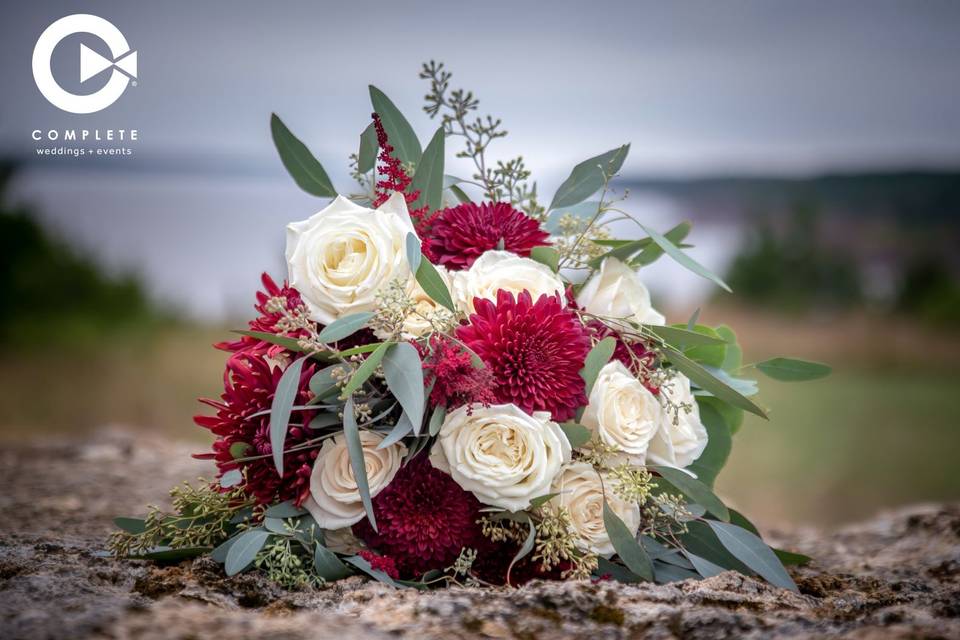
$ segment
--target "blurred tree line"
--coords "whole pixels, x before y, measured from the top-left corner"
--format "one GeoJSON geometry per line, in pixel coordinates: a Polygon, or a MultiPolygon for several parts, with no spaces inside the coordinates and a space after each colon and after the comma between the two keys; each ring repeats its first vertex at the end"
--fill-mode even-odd
{"type": "Polygon", "coordinates": [[[107,274],[96,262],[44,230],[31,207],[10,202],[9,189],[16,168],[11,163],[0,163],[0,347],[25,347],[71,345],[90,343],[117,331],[148,329],[168,320],[150,304],[141,284],[133,276],[115,276],[107,274]]]}
{"type": "Polygon", "coordinates": [[[728,283],[743,299],[756,305],[796,313],[819,309],[844,309],[878,302],[886,310],[911,315],[935,324],[960,326],[960,283],[941,253],[929,250],[923,241],[913,241],[891,266],[889,294],[885,301],[872,300],[865,282],[863,265],[854,250],[825,243],[817,207],[809,205],[798,205],[778,230],[770,216],[755,216],[746,245],[733,262],[727,276],[728,283]]]}

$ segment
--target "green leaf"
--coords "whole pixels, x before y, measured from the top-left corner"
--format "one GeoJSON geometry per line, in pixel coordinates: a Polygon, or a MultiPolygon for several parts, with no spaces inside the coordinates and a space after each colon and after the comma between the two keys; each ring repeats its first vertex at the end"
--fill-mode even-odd
{"type": "Polygon", "coordinates": [[[560,494],[561,493],[550,493],[531,499],[530,504],[530,510],[535,509],[541,507],[560,494]]]}
{"type": "MultiPolygon", "coordinates": [[[[664,252],[663,248],[656,243],[652,243],[642,249],[644,250],[630,262],[630,266],[640,267],[648,265],[654,262],[662,256],[664,252]]],[[[665,238],[678,246],[689,233],[692,227],[689,222],[684,221],[674,227],[663,234],[665,238]]]]}
{"type": "Polygon", "coordinates": [[[372,312],[358,312],[341,317],[329,324],[319,333],[318,338],[322,343],[333,343],[348,337],[352,335],[364,327],[375,314],[372,312]]]}
{"type": "Polygon", "coordinates": [[[294,136],[276,114],[272,114],[270,123],[273,140],[284,166],[301,189],[313,195],[320,197],[335,197],[337,193],[323,167],[304,144],[294,136]]]}
{"type": "Polygon", "coordinates": [[[648,581],[654,581],[653,570],[650,558],[620,518],[613,511],[604,500],[603,513],[604,525],[611,542],[617,554],[631,572],[648,581]]]}
{"type": "Polygon", "coordinates": [[[420,195],[411,208],[417,208],[427,205],[429,213],[442,208],[442,194],[444,187],[444,128],[440,126],[431,139],[418,162],[416,171],[411,184],[411,188],[420,191],[420,195]]]}
{"type": "Polygon", "coordinates": [[[675,349],[663,347],[671,364],[678,370],[685,375],[696,385],[723,401],[766,419],[767,415],[764,410],[721,380],[701,365],[693,361],[675,349]]]}
{"type": "Polygon", "coordinates": [[[278,335],[266,332],[242,330],[236,330],[232,332],[235,333],[255,338],[262,341],[281,346],[288,350],[296,353],[300,353],[304,351],[300,345],[298,339],[278,335]]]}
{"type": "Polygon", "coordinates": [[[243,480],[243,475],[239,469],[233,469],[224,473],[220,478],[219,483],[222,488],[229,488],[240,484],[243,480]]]}
{"type": "Polygon", "coordinates": [[[405,238],[405,248],[408,265],[412,274],[416,274],[422,260],[421,243],[419,239],[414,232],[409,232],[405,238]]]}
{"type": "Polygon", "coordinates": [[[644,225],[638,223],[641,227],[661,249],[669,255],[680,264],[694,273],[713,282],[725,290],[731,293],[731,290],[725,282],[702,265],[689,256],[668,239],[658,232],[644,225]]]}
{"type": "Polygon", "coordinates": [[[721,543],[711,528],[703,521],[692,521],[687,523],[688,532],[679,536],[679,540],[684,550],[688,551],[708,560],[713,563],[727,569],[735,570],[746,575],[754,575],[751,570],[728,551],[721,543]]]}
{"type": "Polygon", "coordinates": [[[567,215],[584,222],[597,215],[601,203],[597,201],[588,201],[567,207],[561,207],[551,211],[547,218],[545,226],[547,231],[554,235],[559,235],[560,229],[560,221],[567,215]]]}
{"type": "Polygon", "coordinates": [[[144,519],[128,517],[115,517],[113,521],[116,526],[122,530],[135,535],[143,533],[146,529],[144,519]]]}
{"type": "Polygon", "coordinates": [[[376,350],[371,353],[357,369],[352,377],[344,387],[341,394],[342,397],[348,397],[361,387],[374,372],[382,360],[386,352],[395,343],[391,342],[385,342],[380,344],[376,350]]]}
{"type": "Polygon", "coordinates": [[[291,412],[295,399],[298,394],[302,369],[307,358],[303,357],[291,363],[283,373],[278,383],[271,406],[269,431],[274,463],[279,475],[283,476],[283,465],[284,445],[288,430],[291,412]]]}
{"type": "Polygon", "coordinates": [[[262,528],[248,530],[241,534],[234,543],[230,546],[225,559],[225,571],[228,576],[233,576],[247,569],[254,561],[256,556],[265,544],[271,534],[262,528]]]}
{"type": "Polygon", "coordinates": [[[696,397],[698,403],[701,407],[709,405],[720,414],[730,431],[731,435],[736,434],[742,425],[744,417],[744,410],[733,406],[712,396],[705,396],[701,395],[696,397]]]}
{"type": "Polygon", "coordinates": [[[379,347],[381,343],[369,343],[371,344],[362,345],[341,351],[336,352],[335,355],[344,359],[348,358],[354,355],[368,353],[374,351],[379,347]]]}
{"type": "Polygon", "coordinates": [[[423,365],[417,349],[408,342],[402,342],[397,344],[386,353],[382,361],[386,383],[389,390],[399,403],[407,417],[412,424],[414,434],[419,435],[423,420],[425,405],[423,370],[423,365]]]}
{"type": "Polygon", "coordinates": [[[328,582],[333,582],[348,577],[352,573],[347,565],[342,562],[332,551],[320,544],[316,544],[314,552],[314,556],[313,565],[318,575],[328,582]]]}
{"type": "Polygon", "coordinates": [[[239,538],[242,534],[242,532],[228,539],[219,545],[210,552],[211,559],[221,564],[225,563],[227,554],[230,548],[239,538]]]}
{"type": "Polygon", "coordinates": [[[742,365],[742,349],[737,341],[736,335],[732,329],[726,325],[721,325],[716,328],[717,335],[727,342],[727,348],[723,363],[721,364],[721,368],[726,371],[730,372],[739,370],[742,365]]]}
{"type": "Polygon", "coordinates": [[[422,153],[420,144],[410,124],[394,104],[384,93],[371,84],[369,90],[373,110],[379,115],[390,144],[394,149],[395,156],[402,161],[415,164],[419,163],[422,153]]]}
{"type": "Polygon", "coordinates": [[[431,437],[438,434],[442,426],[446,416],[446,408],[443,406],[438,406],[434,411],[429,422],[428,433],[431,437]]]}
{"type": "Polygon", "coordinates": [[[569,442],[572,449],[576,449],[590,441],[593,433],[587,428],[574,422],[567,422],[559,424],[569,442]]]}
{"type": "Polygon", "coordinates": [[[807,564],[812,561],[811,557],[800,553],[774,548],[773,549],[774,553],[784,566],[801,566],[807,564]]]}
{"type": "Polygon", "coordinates": [[[609,336],[595,344],[588,354],[585,360],[584,366],[579,372],[581,377],[585,383],[585,393],[588,398],[599,373],[612,357],[616,347],[616,341],[613,337],[609,336]]]}
{"type": "Polygon", "coordinates": [[[700,343],[701,344],[687,343],[683,350],[685,355],[692,360],[708,367],[721,368],[725,358],[728,345],[714,328],[704,325],[694,325],[693,332],[703,336],[712,338],[714,341],[708,344],[700,343]]]}
{"type": "Polygon", "coordinates": [[[270,506],[265,510],[264,515],[267,517],[284,519],[302,516],[308,512],[305,508],[295,506],[292,501],[286,501],[270,506]]]}
{"type": "Polygon", "coordinates": [[[728,570],[702,557],[685,550],[684,553],[693,565],[696,570],[702,577],[707,578],[717,575],[728,570]]]}
{"type": "Polygon", "coordinates": [[[709,487],[713,486],[717,476],[725,464],[730,454],[732,447],[732,441],[731,432],[722,415],[710,404],[699,402],[704,398],[697,398],[701,423],[705,426],[708,436],[707,445],[703,452],[693,463],[689,465],[688,469],[697,475],[699,480],[709,487]]]}
{"type": "Polygon", "coordinates": [[[359,172],[364,174],[370,171],[374,168],[378,151],[378,143],[375,125],[371,122],[362,133],[360,137],[360,142],[359,146],[357,168],[359,172]]]}
{"type": "Polygon", "coordinates": [[[377,449],[384,449],[401,440],[409,434],[413,432],[414,427],[406,413],[402,413],[395,425],[384,439],[378,444],[377,449]]]}
{"type": "Polygon", "coordinates": [[[629,151],[631,145],[627,144],[586,160],[575,166],[570,175],[561,185],[556,192],[550,205],[549,210],[578,204],[597,192],[603,185],[605,175],[608,179],[619,171],[629,151]]]}
{"type": "Polygon", "coordinates": [[[351,466],[362,502],[369,521],[374,531],[378,531],[370,494],[368,480],[366,473],[365,458],[360,438],[359,429],[355,417],[355,409],[352,397],[348,396],[343,413],[344,434],[351,466]]]}
{"type": "Polygon", "coordinates": [[[316,372],[310,379],[308,384],[310,390],[314,395],[314,399],[318,402],[322,399],[330,395],[332,391],[339,391],[336,378],[333,376],[333,372],[338,369],[342,371],[346,368],[340,364],[334,364],[316,372]]]}
{"type": "MultiPolygon", "coordinates": [[[[604,260],[610,258],[619,260],[625,262],[636,253],[652,243],[649,237],[637,240],[631,241],[618,241],[614,248],[607,252],[595,258],[591,259],[587,264],[591,267],[596,268],[600,267],[604,260]]],[[[604,245],[607,241],[594,241],[594,243],[604,245]]]]}
{"type": "Polygon", "coordinates": [[[559,270],[559,252],[554,247],[548,246],[538,246],[531,249],[530,258],[537,262],[549,267],[556,274],[559,270]]]}
{"type": "Polygon", "coordinates": [[[731,518],[727,508],[711,490],[708,486],[681,470],[673,467],[658,465],[648,465],[648,469],[654,470],[693,502],[702,506],[715,516],[726,522],[731,518]]]}
{"type": "Polygon", "coordinates": [[[782,357],[777,357],[758,363],[754,366],[769,377],[780,381],[791,382],[815,380],[829,375],[832,370],[830,366],[822,363],[782,357]]]}
{"type": "Polygon", "coordinates": [[[308,426],[309,429],[316,430],[332,426],[341,424],[341,420],[336,414],[330,413],[319,413],[312,418],[308,426]]]}
{"type": "Polygon", "coordinates": [[[450,192],[454,195],[458,202],[463,203],[468,203],[472,202],[471,198],[462,190],[462,188],[456,185],[453,185],[449,187],[450,192]]]}
{"type": "Polygon", "coordinates": [[[601,556],[597,557],[598,565],[595,575],[600,576],[609,575],[618,582],[629,584],[638,583],[644,580],[622,565],[611,561],[601,556]]]}
{"type": "Polygon", "coordinates": [[[677,582],[689,579],[696,579],[700,577],[697,573],[688,569],[676,566],[675,564],[668,563],[661,561],[654,561],[652,566],[654,571],[655,580],[657,584],[665,584],[673,582],[677,582]]]}
{"type": "Polygon", "coordinates": [[[265,517],[263,523],[264,526],[269,532],[282,535],[288,534],[288,531],[282,519],[270,517],[265,517]]]}
{"type": "Polygon", "coordinates": [[[732,524],[710,520],[706,523],[711,527],[724,547],[735,557],[772,584],[795,592],[799,592],[797,587],[784,568],[780,561],[771,549],[757,536],[751,532],[732,524]]]}
{"type": "Polygon", "coordinates": [[[658,337],[668,345],[678,349],[682,350],[689,346],[700,345],[726,345],[724,339],[712,333],[686,329],[676,326],[643,325],[645,328],[658,337]]]}
{"type": "Polygon", "coordinates": [[[430,298],[442,305],[452,312],[457,313],[450,293],[446,285],[435,267],[428,260],[423,258],[416,273],[416,278],[421,287],[430,298]]]}
{"type": "Polygon", "coordinates": [[[243,442],[233,442],[229,448],[229,452],[232,458],[236,459],[245,457],[251,448],[250,444],[243,442]]]}

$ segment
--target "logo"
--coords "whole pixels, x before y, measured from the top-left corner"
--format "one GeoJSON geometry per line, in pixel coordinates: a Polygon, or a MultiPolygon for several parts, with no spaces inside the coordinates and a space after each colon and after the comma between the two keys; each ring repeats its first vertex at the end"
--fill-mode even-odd
{"type": "Polygon", "coordinates": [[[131,80],[137,78],[137,52],[131,50],[123,34],[110,22],[97,16],[86,14],[73,14],[57,20],[44,30],[37,42],[33,53],[32,66],[34,78],[38,89],[49,102],[61,110],[78,114],[88,114],[102,110],[114,103],[123,93],[131,80]],[[109,49],[112,59],[108,59],[81,43],[79,52],[81,84],[107,70],[112,68],[112,74],[106,85],[93,94],[79,95],[64,90],[54,77],[51,67],[51,58],[56,47],[64,38],[77,33],[89,33],[101,39],[109,49]]]}

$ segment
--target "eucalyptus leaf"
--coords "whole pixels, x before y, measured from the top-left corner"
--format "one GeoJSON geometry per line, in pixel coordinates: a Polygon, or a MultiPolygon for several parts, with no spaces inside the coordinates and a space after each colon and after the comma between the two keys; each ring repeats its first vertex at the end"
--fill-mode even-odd
{"type": "Polygon", "coordinates": [[[411,344],[407,342],[401,342],[385,353],[382,362],[386,382],[389,390],[399,403],[412,426],[414,435],[419,435],[423,419],[425,404],[423,365],[417,349],[411,344]]]}
{"type": "Polygon", "coordinates": [[[811,557],[803,554],[786,550],[776,548],[772,548],[774,553],[784,566],[801,566],[807,564],[812,561],[811,557]]]}
{"type": "Polygon", "coordinates": [[[665,346],[664,350],[671,364],[678,370],[689,378],[692,382],[721,400],[766,419],[766,412],[757,405],[711,373],[701,365],[693,361],[674,349],[665,346]]]}
{"type": "Polygon", "coordinates": [[[472,202],[471,198],[464,192],[462,188],[457,185],[453,185],[449,187],[449,190],[454,196],[459,203],[468,203],[472,202]]]}
{"type": "Polygon", "coordinates": [[[274,534],[287,535],[289,532],[282,519],[275,517],[265,517],[264,520],[263,525],[266,530],[274,534]]]}
{"type": "Polygon", "coordinates": [[[219,483],[222,488],[230,488],[240,484],[243,480],[243,475],[239,469],[233,469],[224,473],[219,479],[219,483]]]}
{"type": "Polygon", "coordinates": [[[433,212],[442,208],[442,193],[444,189],[444,129],[441,125],[435,133],[424,151],[418,163],[411,185],[411,189],[420,191],[420,195],[410,208],[428,207],[428,212],[433,212]]]}
{"type": "Polygon", "coordinates": [[[420,240],[415,233],[409,232],[405,238],[405,249],[408,265],[412,274],[416,274],[422,259],[421,244],[420,240]]]}
{"type": "Polygon", "coordinates": [[[332,343],[346,338],[352,335],[364,327],[375,314],[372,312],[358,312],[341,317],[331,323],[321,330],[318,336],[319,341],[325,343],[332,343]]]}
{"type": "Polygon", "coordinates": [[[724,339],[716,335],[711,335],[706,333],[674,326],[644,325],[645,328],[669,345],[675,348],[682,350],[689,346],[700,345],[726,345],[724,339]]]}
{"type": "Polygon", "coordinates": [[[416,164],[420,162],[422,151],[417,137],[412,127],[396,106],[384,93],[371,84],[369,90],[373,110],[379,115],[390,145],[394,147],[394,156],[402,161],[416,164]]]}
{"type": "Polygon", "coordinates": [[[456,314],[456,309],[452,298],[448,288],[436,268],[425,257],[421,262],[416,273],[416,279],[426,294],[433,300],[442,305],[452,312],[456,314]]]}
{"type": "Polygon", "coordinates": [[[654,577],[650,558],[623,522],[613,511],[605,499],[603,509],[603,520],[606,531],[617,554],[631,572],[648,581],[653,581],[654,577]]]}
{"type": "Polygon", "coordinates": [[[446,408],[443,406],[438,406],[433,412],[430,419],[428,429],[428,434],[432,437],[438,434],[444,422],[446,415],[446,408]]]}
{"type": "Polygon", "coordinates": [[[364,360],[344,387],[341,394],[342,397],[348,397],[361,387],[374,372],[382,360],[388,349],[395,344],[391,342],[384,342],[364,360]]]}
{"type": "Polygon", "coordinates": [[[728,509],[710,489],[707,485],[692,477],[684,471],[673,467],[660,465],[648,465],[648,468],[658,473],[672,485],[695,503],[701,505],[709,512],[718,518],[726,522],[731,518],[728,509]]]}
{"type": "Polygon", "coordinates": [[[699,480],[708,487],[712,487],[719,473],[725,464],[730,454],[732,447],[732,439],[730,430],[723,417],[712,405],[699,402],[700,398],[698,398],[698,408],[700,419],[706,430],[708,437],[707,444],[703,452],[693,463],[688,466],[689,470],[696,474],[699,480]]]}
{"type": "Polygon", "coordinates": [[[707,578],[723,573],[726,569],[702,557],[685,550],[685,555],[702,577],[707,578]]]}
{"type": "Polygon", "coordinates": [[[344,406],[343,417],[344,433],[349,457],[353,473],[367,517],[374,531],[378,531],[370,494],[368,480],[366,473],[365,458],[358,427],[355,416],[355,410],[353,398],[349,396],[344,406]]]}
{"type": "Polygon", "coordinates": [[[270,123],[273,140],[284,166],[293,178],[297,185],[306,192],[319,197],[335,197],[337,193],[324,168],[303,143],[293,135],[282,121],[276,114],[272,114],[270,123]]]}
{"type": "MultiPolygon", "coordinates": [[[[631,266],[640,267],[648,265],[653,263],[663,255],[664,251],[660,244],[652,243],[643,248],[643,249],[630,263],[631,266]]],[[[684,221],[674,227],[663,234],[666,239],[679,246],[682,241],[689,233],[692,227],[689,222],[684,221]]]]}
{"type": "Polygon", "coordinates": [[[601,576],[608,575],[618,582],[629,584],[638,583],[644,580],[622,565],[607,559],[599,555],[597,559],[598,565],[594,575],[601,576]]]}
{"type": "Polygon", "coordinates": [[[627,144],[586,160],[576,165],[569,176],[560,186],[554,196],[548,209],[551,210],[580,203],[595,193],[604,185],[605,176],[607,180],[619,171],[629,152],[631,145],[627,144]]]}
{"type": "Polygon", "coordinates": [[[290,500],[269,506],[264,513],[265,517],[286,519],[301,516],[307,513],[306,508],[298,507],[290,500]]]}
{"type": "Polygon", "coordinates": [[[382,343],[371,343],[369,344],[361,345],[344,350],[336,352],[336,356],[345,359],[355,355],[369,353],[376,350],[380,345],[382,343]]]}
{"type": "Polygon", "coordinates": [[[396,423],[387,436],[378,444],[377,449],[384,449],[394,444],[413,432],[414,428],[405,411],[398,419],[396,423]]]}
{"type": "Polygon", "coordinates": [[[709,365],[704,365],[704,368],[719,380],[745,397],[756,395],[760,391],[756,380],[735,377],[731,375],[726,371],[720,368],[709,365]]]}
{"type": "Polygon", "coordinates": [[[530,509],[535,509],[541,507],[560,494],[555,492],[554,493],[550,493],[531,499],[530,504],[530,509]]]}
{"type": "Polygon", "coordinates": [[[243,330],[236,330],[232,332],[242,335],[255,338],[262,341],[280,346],[292,352],[299,353],[305,352],[301,346],[298,339],[283,336],[267,332],[243,330]]]}
{"type": "Polygon", "coordinates": [[[672,242],[660,233],[638,222],[641,227],[661,249],[677,262],[689,270],[698,275],[713,282],[725,290],[731,292],[729,286],[719,277],[685,253],[672,242]]]}
{"type": "Polygon", "coordinates": [[[556,248],[549,246],[537,246],[532,249],[530,255],[531,259],[548,267],[555,273],[559,271],[559,253],[556,248]]]}
{"type": "Polygon", "coordinates": [[[742,365],[742,358],[743,354],[742,349],[738,343],[736,335],[732,329],[726,325],[721,325],[716,328],[717,334],[727,342],[727,347],[724,359],[720,367],[726,371],[731,372],[739,370],[742,365]]]}
{"type": "Polygon", "coordinates": [[[689,579],[696,579],[700,577],[696,572],[676,565],[657,560],[652,563],[655,580],[657,584],[665,584],[673,582],[677,582],[689,579]]]}
{"type": "Polygon", "coordinates": [[[263,529],[257,528],[248,530],[241,534],[234,543],[230,546],[225,559],[225,571],[228,576],[236,575],[251,566],[259,552],[263,547],[271,534],[263,529]]]}
{"type": "Polygon", "coordinates": [[[146,529],[145,523],[144,519],[128,517],[115,517],[113,520],[114,524],[119,528],[124,531],[135,535],[143,533],[146,529]]]}
{"type": "Polygon", "coordinates": [[[566,422],[559,425],[563,431],[572,449],[576,449],[584,445],[589,442],[592,436],[592,432],[587,428],[574,422],[566,422]]]}
{"type": "Polygon", "coordinates": [[[780,381],[791,382],[815,380],[829,375],[832,370],[830,366],[822,363],[782,357],[777,357],[758,363],[754,366],[769,377],[780,381]]]}
{"type": "Polygon", "coordinates": [[[333,413],[319,413],[313,417],[308,425],[309,430],[317,430],[336,425],[340,425],[341,421],[338,415],[333,413]]]}
{"type": "Polygon", "coordinates": [[[378,151],[378,140],[374,123],[370,123],[362,133],[360,137],[360,141],[357,159],[357,168],[360,174],[366,174],[374,168],[378,151]]]}
{"type": "Polygon", "coordinates": [[[732,524],[712,520],[707,522],[725,548],[735,557],[772,584],[795,592],[799,592],[796,585],[772,550],[757,536],[751,532],[732,524]]]}
{"type": "Polygon", "coordinates": [[[284,371],[277,385],[271,406],[269,432],[274,464],[279,475],[283,477],[283,458],[285,441],[288,431],[290,416],[299,388],[302,370],[307,358],[303,357],[288,365],[284,371]]]}
{"type": "Polygon", "coordinates": [[[687,523],[687,532],[679,536],[679,541],[684,550],[695,554],[725,569],[735,570],[746,575],[754,575],[753,571],[729,552],[720,541],[710,526],[705,521],[692,521],[687,523]]]}
{"type": "Polygon", "coordinates": [[[223,542],[212,550],[210,554],[211,559],[221,564],[225,563],[227,554],[230,548],[239,538],[243,534],[242,533],[237,534],[223,542]]]}
{"type": "Polygon", "coordinates": [[[584,366],[579,372],[581,377],[585,383],[585,394],[589,397],[593,386],[601,370],[609,361],[613,355],[616,347],[616,341],[613,337],[608,336],[593,346],[585,359],[584,366]]]}
{"type": "Polygon", "coordinates": [[[348,566],[341,561],[334,553],[321,544],[316,544],[314,551],[314,568],[320,577],[329,582],[336,581],[348,577],[352,573],[348,566]]]}
{"type": "Polygon", "coordinates": [[[560,207],[550,212],[545,225],[547,231],[554,235],[560,235],[560,223],[563,218],[568,215],[576,219],[583,221],[588,220],[597,215],[600,205],[599,201],[588,201],[565,207],[560,207]]]}

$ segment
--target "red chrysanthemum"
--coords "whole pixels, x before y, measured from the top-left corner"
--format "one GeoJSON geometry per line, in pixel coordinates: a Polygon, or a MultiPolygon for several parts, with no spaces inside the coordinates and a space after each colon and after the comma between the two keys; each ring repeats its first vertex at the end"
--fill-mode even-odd
{"type": "MultiPolygon", "coordinates": [[[[420,196],[420,190],[408,190],[413,180],[404,169],[400,160],[393,155],[394,147],[389,144],[388,136],[377,113],[371,113],[380,149],[378,172],[381,178],[375,185],[375,196],[373,203],[374,208],[378,207],[388,200],[393,193],[398,191],[404,194],[406,203],[409,208],[420,196]]],[[[410,209],[409,213],[419,235],[422,235],[429,221],[429,207],[425,205],[416,209],[410,209]]]]}
{"type": "Polygon", "coordinates": [[[487,251],[500,248],[524,257],[528,256],[534,247],[547,244],[549,234],[543,230],[538,222],[505,202],[479,204],[465,203],[441,211],[431,219],[430,233],[424,241],[423,251],[431,261],[455,271],[469,268],[478,257],[487,251]]]}
{"type": "MultiPolygon", "coordinates": [[[[271,310],[267,308],[268,301],[272,299],[283,299],[286,309],[292,313],[296,312],[303,304],[300,294],[285,281],[280,287],[265,271],[261,277],[264,291],[257,291],[255,309],[260,313],[259,317],[249,322],[249,330],[270,333],[296,338],[302,338],[307,336],[308,332],[302,328],[291,331],[285,331],[277,327],[284,315],[279,311],[271,310]]],[[[214,345],[218,349],[233,352],[245,351],[264,352],[274,357],[284,351],[283,347],[248,336],[242,336],[238,340],[221,342],[214,345]]]]}
{"type": "Polygon", "coordinates": [[[375,532],[366,519],[353,526],[354,533],[372,548],[394,560],[402,576],[415,578],[432,569],[442,569],[452,564],[464,547],[476,548],[482,537],[478,523],[480,504],[472,494],[463,490],[450,476],[434,468],[425,455],[420,455],[398,471],[393,481],[372,500],[379,532],[375,532]]]}
{"type": "Polygon", "coordinates": [[[494,392],[498,402],[515,404],[526,412],[549,411],[555,421],[571,419],[579,407],[586,405],[585,384],[579,374],[591,345],[590,337],[576,313],[564,306],[558,296],[543,295],[534,303],[529,292],[523,291],[515,298],[511,292],[499,290],[496,303],[478,298],[474,300],[475,313],[470,316],[469,323],[456,329],[456,336],[468,346],[492,369],[497,386],[494,392]]]}
{"type": "MultiPolygon", "coordinates": [[[[288,452],[284,456],[284,474],[280,477],[273,462],[269,431],[269,412],[276,387],[283,372],[281,368],[270,363],[266,354],[252,351],[242,351],[231,356],[227,363],[225,389],[220,401],[205,399],[200,400],[217,411],[214,416],[195,416],[195,422],[218,436],[212,446],[212,453],[195,455],[196,458],[215,459],[220,475],[232,469],[242,469],[244,476],[243,485],[247,494],[253,497],[261,504],[267,504],[280,500],[294,500],[299,506],[309,493],[309,478],[318,449],[288,452]],[[263,456],[253,460],[237,463],[236,458],[263,456]]],[[[289,449],[312,437],[310,430],[296,423],[309,424],[313,412],[296,412],[288,429],[284,448],[289,449]]],[[[316,368],[312,363],[303,367],[299,392],[293,404],[304,405],[311,398],[308,383],[316,368]]]]}
{"type": "MultiPolygon", "coordinates": [[[[443,406],[451,410],[466,404],[479,403],[487,406],[495,401],[493,390],[495,383],[493,372],[489,367],[477,368],[473,366],[470,354],[454,341],[442,335],[434,335],[430,340],[429,355],[424,354],[424,364],[425,384],[432,387],[429,399],[432,407],[443,406]]],[[[426,348],[421,349],[426,352],[426,348]]]]}

